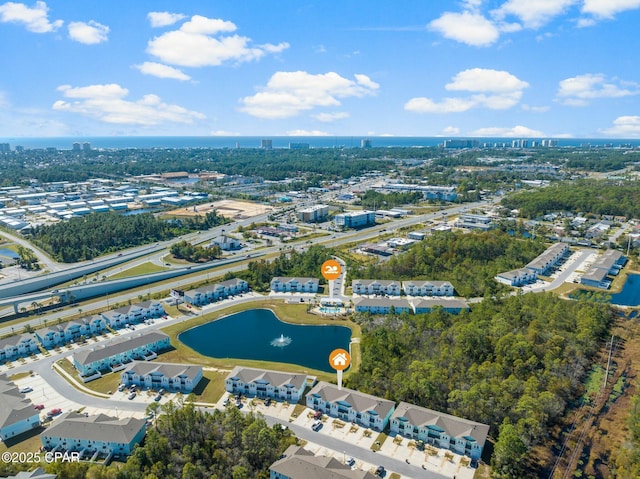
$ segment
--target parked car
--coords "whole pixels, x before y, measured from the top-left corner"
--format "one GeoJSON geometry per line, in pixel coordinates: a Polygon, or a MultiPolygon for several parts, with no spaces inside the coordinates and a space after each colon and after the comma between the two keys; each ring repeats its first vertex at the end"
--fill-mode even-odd
{"type": "Polygon", "coordinates": [[[319,431],[322,427],[322,422],[320,421],[315,421],[312,425],[311,427],[313,431],[319,431]]]}
{"type": "Polygon", "coordinates": [[[313,417],[313,418],[317,420],[322,418],[323,413],[321,412],[323,411],[316,411],[313,417]]]}
{"type": "Polygon", "coordinates": [[[264,402],[265,406],[270,406],[272,400],[270,399],[272,398],[267,398],[264,402]]]}
{"type": "Polygon", "coordinates": [[[154,398],[154,402],[155,401],[157,402],[161,400],[161,396],[160,395],[156,395],[154,398]]]}
{"type": "Polygon", "coordinates": [[[24,393],[22,394],[28,393],[33,391],[33,388],[29,387],[24,387],[20,389],[20,393],[24,393]]]}
{"type": "Polygon", "coordinates": [[[58,415],[62,413],[62,409],[58,408],[55,408],[53,409],[47,413],[48,416],[53,417],[58,415]]]}
{"type": "Polygon", "coordinates": [[[123,391],[126,389],[126,385],[124,384],[120,384],[118,387],[118,391],[122,392],[123,391]]]}
{"type": "Polygon", "coordinates": [[[355,459],[353,457],[349,457],[346,461],[346,464],[351,467],[354,466],[355,462],[355,459]]]}
{"type": "Polygon", "coordinates": [[[383,466],[378,466],[375,472],[375,475],[382,477],[385,473],[385,470],[383,466]]]}
{"type": "Polygon", "coordinates": [[[42,404],[38,404],[34,405],[34,407],[36,410],[43,410],[45,406],[42,404]]]}
{"type": "Polygon", "coordinates": [[[136,392],[132,392],[126,397],[130,400],[134,399],[136,396],[136,392]]]}
{"type": "Polygon", "coordinates": [[[162,396],[165,392],[165,390],[163,389],[161,389],[158,391],[158,395],[162,396]]]}

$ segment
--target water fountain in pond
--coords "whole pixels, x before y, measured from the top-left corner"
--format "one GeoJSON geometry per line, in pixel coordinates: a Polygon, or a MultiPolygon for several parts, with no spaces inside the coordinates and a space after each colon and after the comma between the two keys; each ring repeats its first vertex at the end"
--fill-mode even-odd
{"type": "Polygon", "coordinates": [[[289,337],[285,337],[282,333],[280,337],[273,340],[272,340],[270,344],[275,347],[285,347],[289,345],[292,341],[293,340],[289,337]]]}

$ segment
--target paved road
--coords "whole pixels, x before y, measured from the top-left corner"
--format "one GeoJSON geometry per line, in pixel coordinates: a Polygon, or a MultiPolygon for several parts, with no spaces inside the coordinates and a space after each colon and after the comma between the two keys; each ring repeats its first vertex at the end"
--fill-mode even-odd
{"type": "Polygon", "coordinates": [[[297,437],[316,444],[339,453],[343,453],[347,457],[353,457],[368,463],[376,465],[382,465],[386,470],[397,472],[408,478],[451,479],[450,477],[423,469],[416,465],[408,464],[403,461],[397,460],[388,456],[374,452],[370,449],[361,447],[345,441],[326,435],[316,433],[309,429],[275,417],[265,416],[266,420],[269,425],[280,424],[287,426],[297,437]]]}

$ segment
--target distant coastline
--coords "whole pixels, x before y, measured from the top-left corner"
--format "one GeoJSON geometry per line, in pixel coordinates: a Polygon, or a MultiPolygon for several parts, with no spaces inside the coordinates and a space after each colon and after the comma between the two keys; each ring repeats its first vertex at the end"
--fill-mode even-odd
{"type": "MultiPolygon", "coordinates": [[[[371,147],[434,147],[449,139],[473,139],[482,143],[510,145],[512,141],[521,138],[437,137],[350,136],[327,136],[293,137],[264,135],[266,136],[175,136],[119,136],[85,137],[0,137],[0,143],[9,143],[12,150],[19,146],[30,149],[56,148],[62,150],[71,150],[74,142],[90,143],[92,148],[103,149],[118,149],[135,148],[139,149],[158,148],[260,148],[262,139],[271,140],[273,149],[289,148],[290,144],[307,145],[311,148],[360,148],[362,139],[369,140],[371,147]]],[[[558,141],[558,147],[577,147],[589,145],[593,147],[640,147],[640,139],[570,138],[550,138],[558,141]]],[[[522,138],[531,142],[535,141],[539,142],[547,138],[522,138]]]]}

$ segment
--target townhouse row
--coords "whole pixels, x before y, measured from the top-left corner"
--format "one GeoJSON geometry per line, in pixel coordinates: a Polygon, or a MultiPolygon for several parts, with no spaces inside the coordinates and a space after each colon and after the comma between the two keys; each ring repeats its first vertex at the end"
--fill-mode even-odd
{"type": "Polygon", "coordinates": [[[403,293],[408,296],[454,296],[454,287],[449,281],[434,281],[410,280],[406,281],[384,280],[357,279],[352,281],[352,290],[354,294],[363,295],[376,295],[399,296],[403,293]]]}
{"type": "Polygon", "coordinates": [[[451,314],[459,314],[463,311],[469,311],[470,307],[466,301],[460,299],[448,298],[415,298],[411,299],[397,298],[379,298],[362,297],[354,299],[354,310],[359,313],[384,314],[389,314],[390,312],[401,313],[406,312],[414,314],[426,314],[431,312],[436,308],[440,308],[444,311],[451,314]]]}
{"type": "Polygon", "coordinates": [[[31,430],[40,426],[40,422],[39,411],[35,409],[31,402],[5,374],[0,374],[0,440],[5,441],[18,435],[31,430]]]}
{"type": "Polygon", "coordinates": [[[248,283],[244,280],[236,278],[235,278],[187,291],[184,294],[184,301],[195,306],[201,306],[225,299],[231,296],[244,293],[249,291],[248,283]]]}
{"type": "MultiPolygon", "coordinates": [[[[339,389],[336,385],[321,381],[314,385],[304,398],[307,407],[332,417],[380,432],[389,427],[391,434],[396,434],[476,459],[480,458],[489,430],[489,426],[407,403],[401,402],[398,406],[392,401],[345,388],[339,389]]],[[[306,375],[236,366],[225,379],[225,390],[231,394],[285,401],[293,403],[303,397],[304,391],[310,380],[306,375]]]]}
{"type": "Polygon", "coordinates": [[[627,259],[621,252],[615,250],[609,249],[602,254],[597,256],[593,263],[582,276],[580,280],[581,284],[588,286],[607,289],[611,284],[611,280],[606,277],[611,276],[617,276],[626,263],[627,259]]]}
{"type": "Polygon", "coordinates": [[[536,282],[539,275],[546,275],[564,259],[570,251],[569,246],[565,243],[555,243],[548,248],[540,255],[526,265],[525,267],[501,273],[495,276],[495,280],[503,284],[516,287],[522,286],[536,282]]]}

